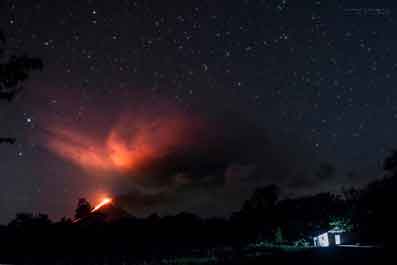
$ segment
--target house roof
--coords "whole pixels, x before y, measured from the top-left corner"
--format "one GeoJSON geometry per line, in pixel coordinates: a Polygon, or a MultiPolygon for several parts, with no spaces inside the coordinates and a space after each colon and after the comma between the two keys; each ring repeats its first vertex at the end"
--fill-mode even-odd
{"type": "Polygon", "coordinates": [[[341,233],[346,232],[345,230],[336,228],[332,228],[334,229],[321,229],[317,230],[313,237],[316,237],[325,233],[333,233],[331,234],[337,233],[341,233]]]}
{"type": "Polygon", "coordinates": [[[340,233],[347,232],[343,229],[337,228],[334,228],[330,230],[329,229],[328,233],[340,233]]]}

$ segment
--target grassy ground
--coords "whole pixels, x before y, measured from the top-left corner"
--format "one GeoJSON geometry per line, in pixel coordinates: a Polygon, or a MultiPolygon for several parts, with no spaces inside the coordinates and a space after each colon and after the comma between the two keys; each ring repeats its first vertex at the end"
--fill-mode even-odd
{"type": "Polygon", "coordinates": [[[278,264],[276,265],[285,264],[326,265],[345,265],[357,264],[361,265],[372,264],[395,264],[388,262],[385,250],[381,249],[368,249],[343,247],[327,248],[306,248],[289,246],[267,247],[264,246],[243,251],[239,253],[233,252],[227,252],[220,255],[210,255],[198,257],[188,256],[171,258],[162,260],[161,264],[189,265],[200,264],[241,265],[278,264]]]}
{"type": "Polygon", "coordinates": [[[45,265],[49,264],[54,265],[119,265],[268,265],[298,264],[311,265],[363,265],[372,264],[379,265],[394,264],[392,261],[387,259],[387,253],[384,249],[378,248],[338,247],[322,248],[304,247],[300,247],[285,245],[260,244],[242,249],[222,248],[201,250],[199,249],[172,255],[155,258],[153,257],[148,257],[143,260],[127,255],[123,257],[114,255],[98,257],[95,256],[82,258],[65,256],[59,260],[56,258],[45,261],[41,260],[22,259],[17,262],[4,262],[7,264],[22,264],[31,265],[36,264],[45,265]]]}

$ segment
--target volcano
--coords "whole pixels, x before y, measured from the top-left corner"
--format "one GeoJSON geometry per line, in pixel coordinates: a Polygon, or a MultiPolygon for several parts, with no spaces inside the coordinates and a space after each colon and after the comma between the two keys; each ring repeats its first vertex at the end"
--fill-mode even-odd
{"type": "Polygon", "coordinates": [[[98,205],[86,216],[82,218],[75,221],[76,223],[85,224],[110,223],[118,222],[124,220],[133,219],[134,217],[126,211],[121,208],[117,203],[112,200],[107,199],[98,205]]]}

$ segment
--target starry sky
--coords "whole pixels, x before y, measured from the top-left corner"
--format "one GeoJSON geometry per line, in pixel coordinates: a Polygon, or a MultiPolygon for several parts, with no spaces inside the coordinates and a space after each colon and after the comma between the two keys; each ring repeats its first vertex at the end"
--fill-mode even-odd
{"type": "Polygon", "coordinates": [[[78,197],[86,197],[94,203],[104,196],[111,196],[133,214],[145,215],[155,211],[164,214],[189,211],[205,216],[225,216],[238,209],[255,187],[272,183],[280,185],[287,196],[338,190],[342,187],[362,185],[382,174],[380,163],[390,149],[396,146],[397,93],[395,89],[397,65],[397,10],[393,1],[296,1],[288,0],[196,1],[184,0],[156,1],[100,0],[60,1],[40,0],[32,1],[2,0],[0,4],[0,25],[7,37],[10,49],[42,58],[45,67],[24,84],[25,89],[12,103],[0,102],[0,135],[17,137],[16,145],[0,145],[0,223],[6,223],[18,212],[46,212],[54,219],[72,215],[78,197]]]}

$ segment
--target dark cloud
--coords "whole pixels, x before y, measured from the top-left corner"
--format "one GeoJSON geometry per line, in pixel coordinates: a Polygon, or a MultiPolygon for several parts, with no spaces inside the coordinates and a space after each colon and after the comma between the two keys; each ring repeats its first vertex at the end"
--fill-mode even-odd
{"type": "Polygon", "coordinates": [[[201,130],[195,132],[195,140],[184,146],[178,146],[159,159],[149,161],[138,171],[131,172],[128,179],[140,188],[132,191],[127,191],[119,198],[123,205],[133,212],[148,214],[154,210],[169,209],[187,210],[204,209],[203,205],[225,208],[222,212],[236,210],[237,204],[242,202],[256,186],[268,183],[277,183],[282,185],[294,169],[295,158],[288,156],[291,152],[273,143],[265,130],[236,115],[227,114],[219,119],[206,119],[206,126],[201,130]]]}
{"type": "Polygon", "coordinates": [[[133,104],[120,104],[119,110],[105,111],[105,115],[101,115],[102,111],[94,106],[85,108],[91,121],[80,125],[64,122],[54,119],[43,135],[47,142],[47,148],[62,158],[84,170],[87,176],[93,180],[93,190],[102,179],[106,179],[104,192],[117,198],[125,208],[138,215],[146,215],[155,211],[164,213],[189,210],[205,215],[225,215],[238,209],[256,187],[272,183],[289,188],[288,184],[297,178],[304,182],[308,177],[296,174],[307,166],[307,156],[301,156],[305,147],[298,145],[299,139],[291,137],[281,144],[274,139],[269,130],[240,112],[231,112],[223,110],[213,110],[209,113],[200,107],[185,111],[167,102],[152,104],[146,100],[133,104]]]}
{"type": "Polygon", "coordinates": [[[331,180],[334,176],[335,178],[336,169],[334,165],[328,162],[324,162],[320,164],[315,174],[317,178],[321,181],[331,180]]]}

